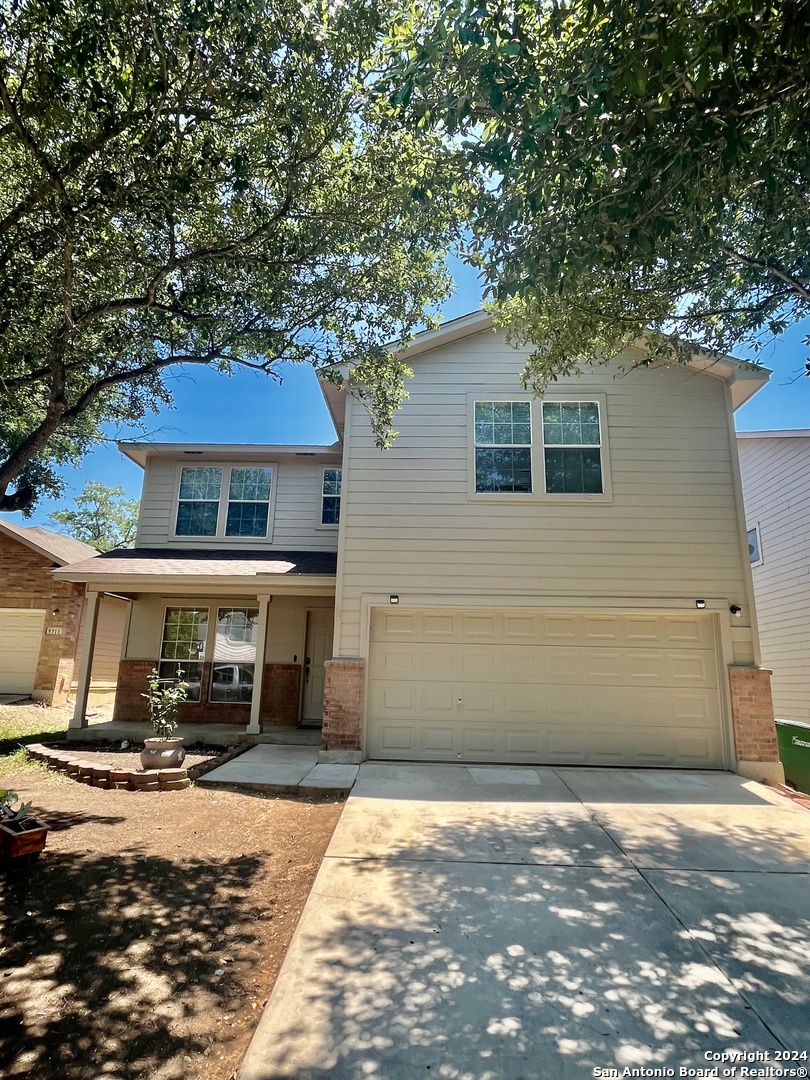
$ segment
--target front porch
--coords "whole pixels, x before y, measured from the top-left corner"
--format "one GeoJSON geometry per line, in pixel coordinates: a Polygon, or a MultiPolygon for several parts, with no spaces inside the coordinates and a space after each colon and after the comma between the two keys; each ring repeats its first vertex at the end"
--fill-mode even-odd
{"type": "Polygon", "coordinates": [[[326,662],[331,659],[334,616],[334,553],[156,551],[143,549],[104,555],[58,572],[86,580],[88,591],[71,738],[83,740],[141,740],[150,733],[148,704],[144,696],[151,672],[156,668],[162,681],[176,680],[180,671],[189,696],[179,709],[180,733],[188,741],[223,746],[264,742],[319,746],[326,662]],[[113,721],[94,724],[88,714],[89,677],[96,649],[100,599],[110,593],[129,601],[129,615],[120,658],[113,721]]]}

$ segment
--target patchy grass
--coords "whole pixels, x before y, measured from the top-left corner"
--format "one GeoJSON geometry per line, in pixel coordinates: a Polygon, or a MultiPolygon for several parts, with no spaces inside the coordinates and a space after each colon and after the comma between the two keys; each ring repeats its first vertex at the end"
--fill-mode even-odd
{"type": "Polygon", "coordinates": [[[5,881],[0,934],[3,997],[0,1003],[0,1075],[11,1080],[190,1080],[227,1080],[235,1074],[272,986],[342,807],[342,799],[270,798],[194,787],[178,792],[109,791],[81,785],[32,764],[3,779],[51,828],[45,850],[37,863],[11,871],[5,881]]]}
{"type": "Polygon", "coordinates": [[[0,755],[6,755],[13,752],[22,744],[28,744],[45,740],[51,741],[65,738],[72,709],[67,706],[53,708],[26,702],[12,705],[0,705],[0,755]]]}

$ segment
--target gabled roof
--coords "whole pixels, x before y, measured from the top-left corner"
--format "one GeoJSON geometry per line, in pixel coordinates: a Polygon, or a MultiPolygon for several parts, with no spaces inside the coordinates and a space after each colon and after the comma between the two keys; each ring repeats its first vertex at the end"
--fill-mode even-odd
{"type": "MultiPolygon", "coordinates": [[[[713,377],[721,378],[730,385],[732,401],[735,411],[768,382],[771,373],[769,369],[747,361],[728,356],[720,356],[696,350],[688,366],[713,377]]],[[[399,354],[410,361],[435,349],[476,334],[495,330],[495,321],[489,313],[480,310],[444,323],[438,329],[425,331],[416,335],[412,343],[399,354]]]]}
{"type": "Polygon", "coordinates": [[[32,550],[60,566],[81,560],[86,560],[98,556],[98,551],[89,545],[65,535],[39,527],[23,527],[6,520],[0,519],[0,533],[19,541],[32,550]]]}

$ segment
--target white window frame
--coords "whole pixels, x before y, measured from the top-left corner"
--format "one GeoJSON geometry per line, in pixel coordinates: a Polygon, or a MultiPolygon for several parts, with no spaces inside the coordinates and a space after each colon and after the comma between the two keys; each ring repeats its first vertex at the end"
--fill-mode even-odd
{"type": "Polygon", "coordinates": [[[254,607],[249,600],[243,604],[239,603],[225,604],[218,604],[215,609],[216,617],[213,624],[214,632],[211,638],[210,663],[210,671],[207,690],[207,702],[218,705],[232,705],[251,706],[255,689],[255,678],[256,670],[260,663],[258,652],[258,636],[256,644],[256,654],[253,661],[254,673],[254,680],[252,688],[250,701],[221,700],[212,698],[215,667],[238,663],[237,661],[217,660],[216,655],[216,645],[217,627],[219,623],[221,612],[231,610],[255,610],[260,615],[260,604],[254,607]]]}
{"type": "Polygon", "coordinates": [[[211,610],[209,604],[195,604],[181,599],[163,604],[157,665],[158,671],[162,663],[175,663],[182,668],[183,663],[199,663],[202,667],[200,683],[200,696],[198,700],[188,700],[188,705],[195,705],[203,703],[205,699],[203,695],[205,668],[210,647],[210,640],[211,610]],[[162,657],[163,646],[165,641],[165,635],[167,615],[170,609],[191,610],[206,612],[207,617],[206,628],[206,637],[202,652],[202,659],[197,661],[166,659],[162,657]]]}
{"type": "Polygon", "coordinates": [[[316,527],[323,530],[328,530],[337,531],[339,528],[339,521],[335,523],[325,523],[322,521],[323,513],[323,501],[325,497],[338,498],[339,502],[339,520],[342,515],[343,509],[343,469],[342,464],[339,465],[325,465],[321,466],[320,475],[320,486],[316,527]],[[336,496],[331,495],[327,496],[324,492],[325,478],[325,473],[327,470],[339,472],[341,474],[340,485],[340,494],[336,496]]]}
{"type": "Polygon", "coordinates": [[[606,394],[578,391],[574,392],[558,390],[548,392],[541,398],[523,392],[483,390],[467,395],[468,431],[467,466],[467,501],[492,504],[502,501],[513,503],[527,502],[560,503],[567,505],[602,503],[613,503],[609,438],[609,423],[606,394]],[[603,492],[599,494],[577,493],[546,493],[545,458],[542,425],[542,401],[557,402],[592,402],[598,405],[599,413],[603,492]],[[532,492],[476,492],[475,429],[475,401],[484,402],[530,402],[532,440],[531,449],[532,475],[532,492]]]}
{"type": "Polygon", "coordinates": [[[484,497],[504,495],[511,496],[530,496],[535,493],[536,485],[535,479],[536,475],[533,450],[534,432],[534,419],[531,399],[527,401],[526,396],[498,397],[487,397],[475,395],[472,404],[473,438],[473,473],[472,482],[475,495],[484,497]],[[477,490],[477,462],[479,450],[520,450],[529,452],[530,472],[530,490],[526,492],[512,492],[508,491],[484,492],[477,490]],[[529,404],[529,432],[530,438],[528,443],[491,444],[478,442],[475,433],[475,413],[477,404],[529,404]]]}
{"type": "Polygon", "coordinates": [[[753,526],[746,526],[746,542],[748,546],[748,534],[752,532],[756,533],[756,538],[757,550],[759,557],[757,561],[750,561],[750,550],[749,553],[749,561],[752,568],[763,565],[764,560],[760,527],[758,520],[753,526]]]}
{"type": "Polygon", "coordinates": [[[542,460],[543,493],[545,497],[567,501],[573,498],[590,500],[603,498],[606,490],[604,436],[603,412],[604,408],[604,395],[568,395],[561,393],[557,394],[546,394],[538,402],[539,416],[540,448],[542,460]],[[602,491],[597,493],[575,492],[547,492],[546,467],[546,453],[547,449],[599,449],[602,491]],[[569,403],[586,404],[596,404],[599,428],[599,444],[546,444],[545,439],[544,413],[543,406],[547,404],[567,404],[569,403]]]}
{"type": "Polygon", "coordinates": [[[200,462],[179,461],[177,465],[174,490],[170,539],[173,543],[194,547],[209,544],[241,546],[253,546],[267,543],[272,541],[274,527],[276,496],[278,485],[278,462],[235,461],[224,463],[220,461],[200,462]],[[231,474],[233,469],[249,469],[252,468],[271,470],[271,483],[268,513],[267,532],[262,536],[251,536],[247,537],[227,536],[225,532],[227,520],[231,474]],[[180,535],[176,531],[180,500],[179,495],[183,468],[218,468],[222,470],[222,479],[215,535],[209,536],[180,535]]]}

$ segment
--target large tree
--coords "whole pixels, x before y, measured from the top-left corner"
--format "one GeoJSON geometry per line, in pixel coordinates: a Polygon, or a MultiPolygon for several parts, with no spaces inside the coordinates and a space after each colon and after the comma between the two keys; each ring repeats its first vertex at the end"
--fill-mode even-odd
{"type": "Polygon", "coordinates": [[[537,344],[526,374],[528,384],[540,389],[548,380],[615,353],[631,341],[646,339],[646,359],[686,355],[697,344],[723,352],[743,341],[759,343],[810,313],[810,12],[806,0],[565,0],[534,1],[438,0],[424,4],[394,33],[386,93],[415,126],[442,132],[463,146],[479,185],[470,257],[483,268],[491,299],[516,335],[537,344]]]}
{"type": "Polygon", "coordinates": [[[98,481],[88,480],[80,493],[75,497],[75,509],[67,508],[53,511],[48,518],[49,524],[54,524],[58,530],[95,547],[102,552],[130,546],[135,542],[140,501],[127,499],[124,488],[120,486],[109,487],[98,481]]]}
{"type": "Polygon", "coordinates": [[[405,339],[449,290],[442,255],[453,229],[453,207],[437,138],[403,129],[370,89],[382,22],[376,0],[301,3],[289,0],[9,0],[0,17],[0,509],[29,511],[41,493],[59,491],[58,465],[79,458],[108,422],[133,422],[170,397],[163,375],[175,364],[205,364],[229,371],[236,363],[272,374],[281,360],[308,362],[330,373],[339,361],[357,364],[381,442],[399,395],[402,367],[381,347],[389,339],[405,339]]]}

